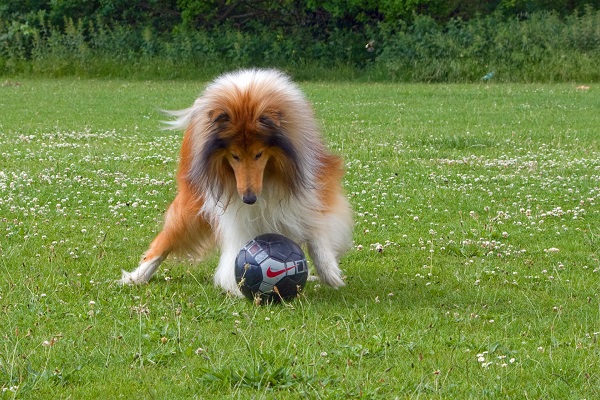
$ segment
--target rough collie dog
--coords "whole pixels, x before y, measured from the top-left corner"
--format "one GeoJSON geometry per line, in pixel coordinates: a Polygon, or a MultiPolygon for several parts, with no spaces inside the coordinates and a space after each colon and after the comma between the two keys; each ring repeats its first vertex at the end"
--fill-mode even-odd
{"type": "Polygon", "coordinates": [[[338,287],[345,285],[337,261],[351,246],[352,219],[350,206],[342,191],[343,166],[340,158],[328,152],[319,133],[310,104],[298,88],[283,73],[273,70],[242,70],[221,76],[208,86],[191,108],[177,112],[173,127],[185,129],[177,174],[178,194],[167,210],[163,229],[151,244],[137,268],[131,272],[123,271],[121,282],[135,284],[147,282],[170,252],[201,257],[216,246],[220,249],[220,261],[214,278],[215,284],[236,295],[241,295],[235,280],[234,263],[239,250],[247,241],[262,233],[280,233],[307,247],[309,255],[321,280],[331,286],[338,287]]]}

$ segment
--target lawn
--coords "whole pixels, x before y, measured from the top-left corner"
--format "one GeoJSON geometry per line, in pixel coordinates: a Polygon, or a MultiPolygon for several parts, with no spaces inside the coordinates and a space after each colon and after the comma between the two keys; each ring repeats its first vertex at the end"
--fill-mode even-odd
{"type": "Polygon", "coordinates": [[[342,260],[348,286],[338,290],[309,281],[302,297],[286,305],[259,306],[225,294],[211,285],[216,256],[199,263],[170,258],[148,284],[134,287],[116,285],[122,269],[131,270],[161,225],[162,215],[175,193],[174,179],[181,133],[161,130],[162,110],[188,107],[205,85],[200,82],[144,82],[66,79],[6,81],[0,87],[0,398],[354,398],[600,398],[600,88],[578,89],[576,84],[544,85],[481,84],[454,85],[351,84],[301,83],[314,107],[330,149],[344,156],[347,173],[344,184],[355,213],[354,249],[342,260]]]}

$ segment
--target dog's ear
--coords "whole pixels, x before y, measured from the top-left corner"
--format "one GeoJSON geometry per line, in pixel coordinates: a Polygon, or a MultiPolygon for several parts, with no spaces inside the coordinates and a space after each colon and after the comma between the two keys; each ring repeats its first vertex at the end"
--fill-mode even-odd
{"type": "Polygon", "coordinates": [[[259,122],[260,122],[265,125],[270,126],[280,127],[281,125],[282,118],[282,114],[280,111],[274,110],[266,110],[259,118],[259,122]]]}

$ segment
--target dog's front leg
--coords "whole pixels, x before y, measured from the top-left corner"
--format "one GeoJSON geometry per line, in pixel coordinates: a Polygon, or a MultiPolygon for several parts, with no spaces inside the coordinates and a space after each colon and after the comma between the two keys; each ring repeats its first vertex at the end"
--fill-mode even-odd
{"type": "Polygon", "coordinates": [[[333,252],[328,244],[328,240],[324,238],[315,238],[315,240],[308,242],[308,248],[309,254],[315,266],[318,275],[321,281],[335,288],[343,287],[345,284],[342,278],[342,272],[338,265],[336,254],[333,252]]]}
{"type": "Polygon", "coordinates": [[[152,276],[164,260],[169,254],[171,246],[166,241],[165,235],[161,232],[153,242],[148,250],[143,257],[138,267],[134,270],[132,272],[122,271],[122,276],[118,283],[125,284],[139,284],[147,282],[152,276]]]}
{"type": "Polygon", "coordinates": [[[336,212],[324,213],[320,219],[321,224],[312,230],[312,237],[308,242],[308,250],[321,281],[335,288],[337,288],[345,285],[338,263],[342,255],[351,247],[352,239],[352,225],[351,210],[345,198],[339,196],[336,207],[332,207],[336,212]]]}
{"type": "Polygon", "coordinates": [[[238,252],[242,245],[238,246],[229,244],[222,246],[219,264],[215,273],[214,280],[215,285],[222,288],[236,296],[240,297],[243,296],[237,284],[235,276],[235,263],[238,252]]]}
{"type": "Polygon", "coordinates": [[[164,227],[154,240],[144,255],[138,267],[132,272],[123,271],[120,283],[125,284],[138,284],[147,282],[170,253],[174,251],[183,254],[191,254],[200,255],[214,246],[214,237],[210,225],[199,213],[202,203],[187,190],[181,190],[166,212],[164,227]]]}

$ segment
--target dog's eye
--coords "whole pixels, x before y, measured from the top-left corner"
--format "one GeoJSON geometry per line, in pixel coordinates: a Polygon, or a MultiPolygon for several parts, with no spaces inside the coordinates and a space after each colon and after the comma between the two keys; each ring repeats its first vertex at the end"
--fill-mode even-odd
{"type": "Polygon", "coordinates": [[[231,154],[232,158],[237,161],[241,161],[240,160],[239,156],[235,154],[231,154]]]}
{"type": "Polygon", "coordinates": [[[259,153],[255,155],[255,160],[257,160],[262,156],[262,152],[259,152],[259,153]]]}
{"type": "Polygon", "coordinates": [[[227,113],[220,113],[217,117],[213,119],[213,123],[221,123],[228,122],[230,119],[227,113]]]}

